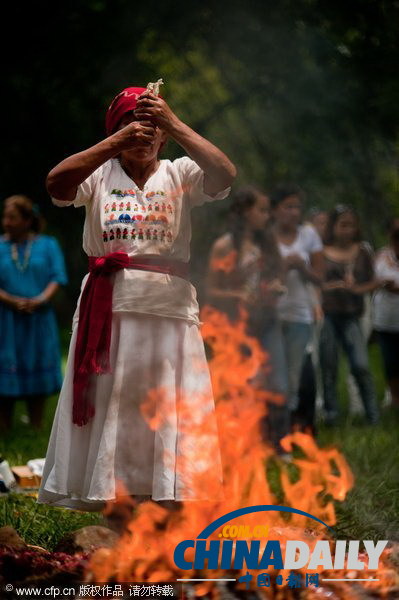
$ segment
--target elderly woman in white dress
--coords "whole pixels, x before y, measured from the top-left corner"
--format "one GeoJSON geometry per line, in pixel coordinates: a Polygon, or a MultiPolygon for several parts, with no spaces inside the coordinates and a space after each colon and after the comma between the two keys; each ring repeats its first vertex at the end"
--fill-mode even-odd
{"type": "Polygon", "coordinates": [[[39,502],[87,510],[100,510],[105,502],[116,498],[119,481],[126,494],[162,501],[177,501],[209,498],[220,492],[221,472],[213,398],[199,325],[196,292],[188,280],[189,245],[191,236],[190,211],[192,207],[227,197],[236,169],[224,153],[181,121],[162,98],[144,88],[126,88],[112,101],[106,116],[107,137],[95,145],[64,160],[51,171],[47,180],[48,191],[58,206],[85,206],[86,214],[82,245],[89,258],[89,273],[85,278],[75,317],[67,369],[48,449],[39,502]],[[188,155],[172,161],[159,159],[158,155],[168,137],[174,139],[188,155]]]}

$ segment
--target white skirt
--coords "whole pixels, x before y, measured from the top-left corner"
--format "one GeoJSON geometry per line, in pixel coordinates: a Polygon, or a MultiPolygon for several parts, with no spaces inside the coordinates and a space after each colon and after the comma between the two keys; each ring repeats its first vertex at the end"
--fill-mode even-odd
{"type": "Polygon", "coordinates": [[[80,427],[72,423],[73,370],[77,323],[74,327],[64,381],[52,429],[38,502],[82,510],[101,510],[105,502],[114,500],[119,482],[125,493],[137,496],[148,496],[155,500],[217,500],[221,493],[221,465],[213,398],[202,338],[196,325],[183,320],[124,312],[113,314],[112,334],[110,354],[112,373],[93,376],[91,391],[95,408],[95,416],[87,425],[80,427]]]}

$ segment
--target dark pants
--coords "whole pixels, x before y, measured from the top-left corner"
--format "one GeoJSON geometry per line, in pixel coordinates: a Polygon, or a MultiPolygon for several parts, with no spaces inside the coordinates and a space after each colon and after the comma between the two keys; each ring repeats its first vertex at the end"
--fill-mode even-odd
{"type": "Polygon", "coordinates": [[[338,355],[339,345],[343,349],[348,359],[351,371],[358,386],[367,417],[370,423],[376,423],[378,419],[378,412],[373,381],[369,368],[368,359],[367,345],[360,326],[359,318],[341,315],[332,315],[326,314],[320,336],[320,364],[322,376],[324,403],[327,421],[333,422],[338,415],[337,386],[338,364],[338,355]]]}
{"type": "Polygon", "coordinates": [[[378,339],[382,355],[385,373],[387,380],[399,378],[399,332],[378,331],[378,339]]]}
{"type": "Polygon", "coordinates": [[[315,412],[317,388],[315,370],[312,359],[312,355],[309,351],[305,356],[301,374],[298,396],[299,400],[297,408],[292,415],[292,424],[294,428],[298,428],[302,431],[308,432],[314,435],[316,434],[315,421],[315,412]]]}

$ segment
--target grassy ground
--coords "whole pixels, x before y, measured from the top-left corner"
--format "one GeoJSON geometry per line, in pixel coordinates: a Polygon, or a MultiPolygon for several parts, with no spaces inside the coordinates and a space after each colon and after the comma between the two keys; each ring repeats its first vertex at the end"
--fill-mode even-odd
{"type": "MultiPolygon", "coordinates": [[[[334,445],[344,453],[355,475],[355,487],[343,503],[337,503],[338,522],[335,529],[341,539],[380,539],[399,540],[399,421],[390,409],[384,410],[381,424],[375,427],[365,426],[362,419],[348,416],[345,369],[341,367],[339,382],[339,394],[342,404],[342,418],[338,427],[329,429],[319,426],[318,445],[334,445]]],[[[28,543],[36,544],[52,550],[65,533],[86,525],[100,524],[102,519],[100,515],[52,508],[36,504],[35,498],[13,494],[0,497],[0,525],[12,525],[28,543]]],[[[24,404],[18,404],[14,430],[0,440],[0,454],[6,457],[11,465],[24,464],[30,459],[44,457],[56,401],[55,396],[48,401],[43,433],[32,432],[29,426],[20,421],[24,414],[24,404]]],[[[370,350],[371,361],[376,378],[377,393],[381,403],[384,392],[384,383],[378,348],[373,345],[370,350]]]]}
{"type": "MultiPolygon", "coordinates": [[[[319,445],[334,445],[342,451],[350,465],[355,477],[355,486],[343,503],[336,503],[338,522],[335,528],[339,535],[351,539],[380,539],[399,540],[399,413],[391,408],[381,408],[381,424],[375,427],[366,426],[360,417],[349,417],[345,370],[342,366],[339,381],[339,393],[342,403],[343,416],[338,427],[329,429],[321,426],[319,434],[319,445]]],[[[370,360],[375,381],[378,399],[381,407],[385,389],[383,371],[378,347],[374,343],[370,349],[370,360]]]]}
{"type": "MultiPolygon", "coordinates": [[[[37,504],[35,494],[28,496],[17,494],[10,494],[0,497],[0,527],[4,525],[11,525],[27,543],[41,546],[49,550],[53,550],[57,543],[67,532],[76,530],[86,525],[102,524],[102,516],[96,513],[87,513],[54,508],[37,504]]],[[[31,430],[29,425],[20,421],[25,416],[25,408],[22,402],[17,405],[14,430],[0,440],[0,455],[6,457],[10,465],[24,465],[28,460],[45,456],[53,417],[58,397],[53,397],[48,400],[43,431],[39,433],[31,430]]]]}
{"type": "Polygon", "coordinates": [[[335,529],[341,539],[385,539],[399,541],[399,449],[398,438],[399,420],[393,421],[387,413],[383,418],[382,424],[377,428],[354,426],[347,424],[341,427],[339,431],[326,431],[321,433],[321,439],[339,448],[348,460],[355,477],[355,486],[343,503],[337,503],[337,525],[335,529]]]}

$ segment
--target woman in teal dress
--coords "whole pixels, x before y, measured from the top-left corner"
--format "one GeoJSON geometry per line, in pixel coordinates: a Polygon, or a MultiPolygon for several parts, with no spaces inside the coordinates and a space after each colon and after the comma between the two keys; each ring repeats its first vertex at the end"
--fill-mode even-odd
{"type": "Polygon", "coordinates": [[[0,238],[0,429],[11,428],[15,401],[23,398],[27,403],[30,421],[34,428],[41,428],[46,397],[60,390],[61,385],[60,352],[57,323],[49,302],[60,286],[67,281],[63,256],[57,241],[52,237],[40,234],[42,227],[42,220],[31,200],[25,196],[17,195],[5,199],[2,221],[4,233],[0,238]]]}

